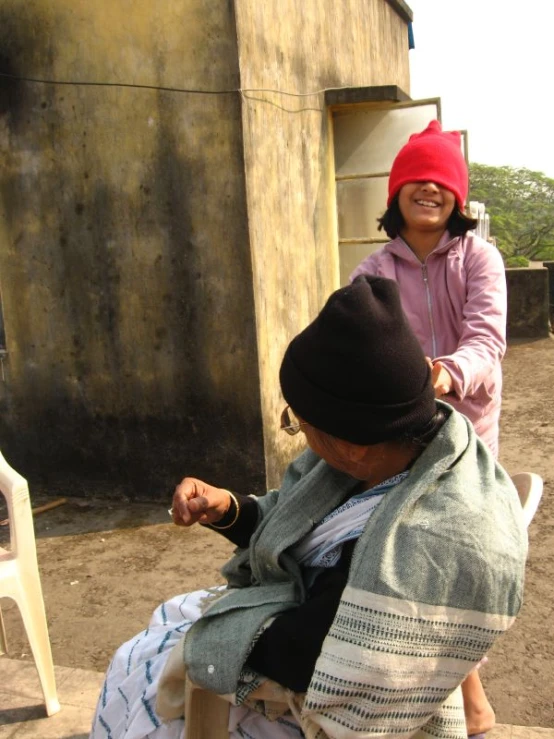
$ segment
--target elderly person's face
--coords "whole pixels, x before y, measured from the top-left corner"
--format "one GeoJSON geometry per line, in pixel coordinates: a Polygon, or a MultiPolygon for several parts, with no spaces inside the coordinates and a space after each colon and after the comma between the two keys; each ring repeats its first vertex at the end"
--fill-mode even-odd
{"type": "Polygon", "coordinates": [[[333,468],[346,473],[357,479],[366,481],[372,484],[378,484],[383,463],[388,456],[388,445],[384,443],[362,446],[338,439],[313,427],[306,423],[301,430],[305,435],[309,447],[333,468]]]}
{"type": "Polygon", "coordinates": [[[287,406],[281,417],[281,428],[291,435],[300,432],[304,433],[307,442],[312,451],[320,457],[332,467],[366,483],[370,486],[376,485],[403,470],[417,454],[414,448],[394,442],[385,442],[369,445],[359,445],[337,438],[317,429],[293,413],[287,406]]]}

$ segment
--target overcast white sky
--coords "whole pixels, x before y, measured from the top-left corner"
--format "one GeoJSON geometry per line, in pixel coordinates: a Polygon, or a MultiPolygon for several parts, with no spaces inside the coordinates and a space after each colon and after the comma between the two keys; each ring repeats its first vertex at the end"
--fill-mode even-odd
{"type": "Polygon", "coordinates": [[[412,98],[441,97],[443,127],[447,129],[468,129],[470,161],[494,165],[522,166],[545,173],[554,179],[554,2],[550,0],[528,0],[517,2],[506,0],[406,0],[414,13],[415,50],[410,51],[411,75],[411,94],[412,98]]]}

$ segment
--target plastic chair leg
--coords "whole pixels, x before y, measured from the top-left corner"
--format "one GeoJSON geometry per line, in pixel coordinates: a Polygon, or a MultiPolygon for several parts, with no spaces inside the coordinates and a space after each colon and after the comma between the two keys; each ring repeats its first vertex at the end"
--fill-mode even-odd
{"type": "Polygon", "coordinates": [[[5,629],[1,608],[0,609],[0,655],[8,653],[7,639],[5,629]]]}
{"type": "Polygon", "coordinates": [[[192,684],[190,680],[187,680],[185,691],[185,739],[228,739],[229,735],[228,726],[230,705],[217,695],[192,684]]]}
{"type": "Polygon", "coordinates": [[[29,643],[31,647],[45,702],[47,715],[51,716],[61,709],[57,695],[52,657],[42,593],[38,577],[29,576],[22,579],[21,586],[17,599],[17,604],[20,610],[29,643]]]}

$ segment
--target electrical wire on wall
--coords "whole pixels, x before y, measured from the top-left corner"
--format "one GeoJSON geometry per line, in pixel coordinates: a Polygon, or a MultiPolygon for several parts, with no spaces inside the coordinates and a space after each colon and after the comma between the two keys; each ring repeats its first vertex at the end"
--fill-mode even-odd
{"type": "MultiPolygon", "coordinates": [[[[258,97],[263,93],[296,98],[317,97],[325,93],[326,89],[320,89],[308,92],[294,92],[271,88],[234,88],[209,90],[194,88],[184,88],[168,86],[139,84],[134,83],[76,80],[58,80],[21,76],[0,72],[0,77],[11,81],[57,86],[104,87],[112,87],[174,93],[200,95],[221,95],[240,94],[243,99],[267,103],[287,112],[293,113],[307,111],[321,112],[322,108],[308,107],[293,110],[284,107],[266,98],[258,97]]],[[[352,89],[353,86],[342,86],[334,89],[352,89]]]]}

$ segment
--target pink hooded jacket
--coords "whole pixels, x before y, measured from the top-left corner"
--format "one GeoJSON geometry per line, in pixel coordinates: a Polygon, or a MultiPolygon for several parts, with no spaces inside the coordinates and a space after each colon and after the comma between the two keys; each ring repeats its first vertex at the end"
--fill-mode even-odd
{"type": "Polygon", "coordinates": [[[472,233],[452,238],[447,230],[431,254],[421,263],[401,237],[394,239],[377,252],[370,255],[356,268],[350,277],[351,281],[360,274],[374,274],[393,279],[399,284],[402,305],[408,319],[426,354],[434,360],[440,359],[452,377],[454,392],[443,398],[472,421],[477,433],[497,457],[502,382],[501,363],[506,347],[506,282],[503,261],[497,249],[472,233]]]}

